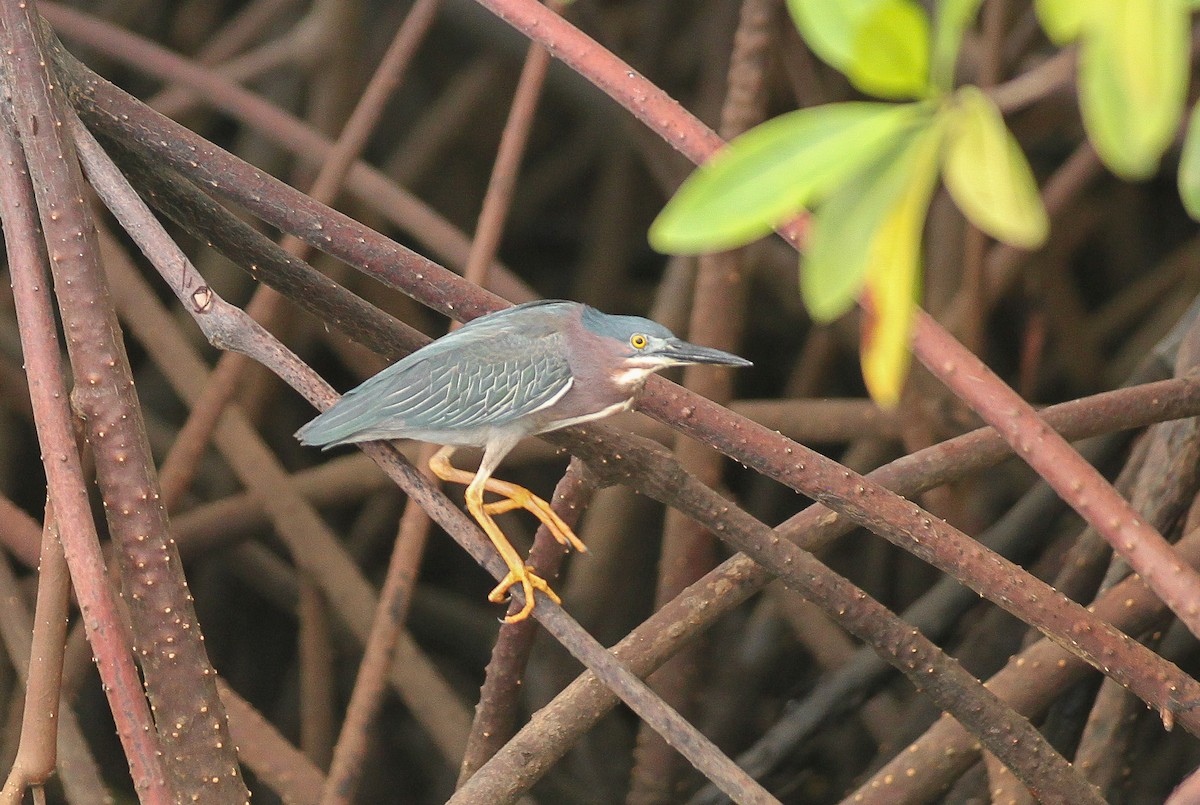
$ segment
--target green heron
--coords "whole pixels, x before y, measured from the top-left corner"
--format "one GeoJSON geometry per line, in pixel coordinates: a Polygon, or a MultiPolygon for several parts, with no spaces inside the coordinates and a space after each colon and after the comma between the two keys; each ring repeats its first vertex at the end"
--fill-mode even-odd
{"type": "Polygon", "coordinates": [[[526,565],[492,518],[496,514],[523,508],[537,517],[560,544],[586,552],[586,547],[545,501],[523,487],[491,478],[499,463],[522,438],[598,419],[629,408],[650,374],[670,366],[697,364],[748,366],[750,362],[729,353],[687,343],[657,323],[641,317],[609,315],[577,302],[550,300],[523,304],[480,317],[418,350],[365,381],[295,434],[303,444],[324,447],[401,437],[441,445],[428,466],[441,480],[466,485],[465,504],[503,558],[510,571],[488,597],[495,603],[505,599],[511,586],[520,583],[524,592],[524,609],[505,620],[522,621],[533,609],[535,588],[560,603],[552,588],[526,565]],[[449,460],[456,449],[467,446],[484,448],[481,464],[475,474],[455,468],[449,460]],[[484,491],[499,495],[502,499],[485,504],[484,491]]]}

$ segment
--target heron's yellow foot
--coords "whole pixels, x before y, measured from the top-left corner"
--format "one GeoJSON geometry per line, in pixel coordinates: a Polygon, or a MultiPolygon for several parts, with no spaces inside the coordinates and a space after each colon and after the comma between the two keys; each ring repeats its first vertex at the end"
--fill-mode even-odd
{"type": "Polygon", "coordinates": [[[520,584],[524,594],[524,604],[520,611],[505,618],[506,623],[515,623],[526,619],[536,606],[535,590],[540,590],[558,605],[562,601],[544,579],[533,572],[532,568],[525,563],[494,520],[482,500],[482,488],[468,487],[466,498],[467,508],[493,544],[508,568],[508,572],[504,578],[491,592],[487,598],[496,604],[505,600],[511,587],[520,584]]]}
{"type": "Polygon", "coordinates": [[[571,547],[580,552],[587,552],[586,546],[545,500],[519,485],[491,478],[485,484],[485,490],[500,495],[504,499],[485,504],[484,509],[489,514],[499,514],[523,508],[539,519],[553,537],[562,545],[571,547]]]}
{"type": "Polygon", "coordinates": [[[492,515],[521,508],[531,512],[543,523],[558,542],[584,552],[587,548],[546,502],[521,486],[455,468],[449,460],[455,448],[448,446],[437,451],[428,463],[434,475],[446,481],[467,485],[465,497],[468,510],[493,544],[508,568],[508,573],[489,595],[489,600],[498,603],[505,600],[510,589],[519,583],[523,590],[525,601],[521,610],[505,618],[505,622],[514,623],[526,619],[535,608],[535,591],[539,590],[558,605],[561,600],[544,579],[539,576],[525,563],[494,520],[492,515]],[[483,496],[486,490],[504,498],[492,503],[484,503],[483,496]]]}
{"type": "Polygon", "coordinates": [[[544,579],[534,573],[532,567],[522,565],[519,569],[511,568],[506,576],[489,594],[488,599],[494,603],[499,603],[508,599],[510,588],[518,584],[522,586],[525,600],[524,605],[520,611],[508,616],[504,619],[506,623],[515,623],[526,619],[532,611],[535,605],[534,590],[540,590],[549,598],[557,604],[561,604],[561,600],[544,579]]]}

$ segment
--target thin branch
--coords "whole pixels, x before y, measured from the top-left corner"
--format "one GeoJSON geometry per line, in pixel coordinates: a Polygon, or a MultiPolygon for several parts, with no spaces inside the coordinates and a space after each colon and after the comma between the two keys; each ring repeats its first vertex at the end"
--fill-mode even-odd
{"type": "Polygon", "coordinates": [[[17,580],[6,559],[0,558],[0,628],[8,656],[14,660],[18,679],[25,685],[24,711],[19,748],[0,797],[0,802],[20,803],[26,785],[43,785],[57,769],[68,797],[74,805],[103,805],[110,800],[95,759],[85,741],[75,715],[62,699],[61,676],[69,597],[69,575],[52,508],[48,505],[43,540],[36,609],[33,618],[25,607],[17,580]]]}
{"type": "MultiPolygon", "coordinates": [[[[36,605],[24,679],[25,685],[24,710],[18,751],[0,797],[0,801],[19,805],[26,787],[44,784],[56,770],[63,655],[67,629],[70,581],[52,505],[48,501],[43,532],[36,605]]],[[[4,570],[11,576],[5,561],[4,570]]]]}
{"type": "Polygon", "coordinates": [[[429,520],[421,509],[410,501],[403,514],[363,656],[334,750],[328,776],[321,790],[319,800],[324,805],[348,804],[353,801],[385,690],[386,676],[392,662],[396,642],[406,620],[416,583],[416,574],[429,532],[429,520]]]}
{"type": "MultiPolygon", "coordinates": [[[[512,198],[552,56],[543,48],[532,43],[527,51],[490,174],[463,278],[484,287],[501,241],[512,198]]],[[[460,787],[514,732],[520,699],[519,690],[536,632],[533,621],[503,622],[486,669],[469,741],[459,770],[458,783],[460,787]]],[[[574,459],[558,485],[552,505],[573,529],[594,488],[581,464],[574,459]]],[[[528,563],[545,578],[552,579],[559,571],[565,556],[543,524],[537,530],[528,563]]],[[[566,3],[550,0],[547,7],[560,14],[566,3]]],[[[518,611],[516,600],[509,607],[510,614],[518,611]]]]}
{"type": "Polygon", "coordinates": [[[33,518],[4,495],[0,494],[0,542],[6,550],[28,567],[36,567],[39,560],[41,537],[41,528],[33,518]]]}
{"type": "MultiPolygon", "coordinates": [[[[501,137],[466,265],[463,274],[468,281],[485,287],[490,267],[496,256],[520,167],[551,58],[545,49],[534,44],[528,50],[501,137]]],[[[552,0],[546,7],[555,13],[560,13],[565,3],[560,0],[552,0]]]]}

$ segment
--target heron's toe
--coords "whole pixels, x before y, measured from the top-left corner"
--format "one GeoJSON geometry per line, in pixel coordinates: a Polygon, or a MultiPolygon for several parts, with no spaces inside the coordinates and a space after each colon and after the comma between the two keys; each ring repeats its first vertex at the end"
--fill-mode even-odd
{"type": "Polygon", "coordinates": [[[525,599],[524,605],[521,610],[505,618],[506,623],[515,623],[526,619],[532,611],[535,605],[535,590],[539,590],[557,604],[561,604],[561,599],[543,578],[534,573],[532,567],[524,566],[520,571],[510,570],[503,580],[488,594],[488,599],[494,603],[500,603],[508,599],[510,589],[517,584],[521,584],[525,599]]]}

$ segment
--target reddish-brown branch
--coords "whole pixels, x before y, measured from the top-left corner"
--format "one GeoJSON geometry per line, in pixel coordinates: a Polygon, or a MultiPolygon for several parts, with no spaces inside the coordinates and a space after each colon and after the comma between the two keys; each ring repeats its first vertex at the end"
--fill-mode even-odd
{"type": "Polygon", "coordinates": [[[302,575],[299,580],[296,612],[299,629],[297,652],[300,700],[299,704],[300,746],[305,755],[319,768],[326,768],[331,758],[336,732],[336,720],[334,704],[336,694],[334,677],[335,659],[332,632],[336,628],[321,590],[314,582],[302,575]]]}
{"type": "MultiPolygon", "coordinates": [[[[52,505],[48,503],[42,539],[36,605],[27,652],[5,636],[11,657],[17,658],[26,656],[24,709],[19,747],[0,797],[5,804],[19,805],[27,787],[43,785],[56,770],[63,654],[67,629],[70,581],[52,505]]],[[[14,581],[5,558],[0,563],[6,581],[14,581]]],[[[5,585],[7,595],[18,595],[14,583],[5,585]]],[[[1,627],[13,627],[16,619],[5,617],[1,627]]]]}
{"type": "MultiPolygon", "coordinates": [[[[528,51],[501,138],[463,275],[468,281],[486,287],[489,270],[496,255],[511,204],[512,196],[550,61],[550,55],[535,43],[528,51]]],[[[553,0],[546,6],[556,13],[560,13],[563,3],[553,0]]]]}
{"type": "MultiPolygon", "coordinates": [[[[52,729],[47,729],[49,741],[57,740],[58,761],[56,770],[51,764],[50,771],[57,772],[69,801],[74,805],[106,805],[112,801],[95,759],[84,737],[79,722],[63,692],[63,697],[44,712],[54,712],[52,729]]],[[[6,559],[0,559],[0,631],[6,652],[13,660],[18,679],[28,687],[31,683],[29,671],[42,662],[31,636],[38,630],[24,602],[21,588],[6,559]],[[23,658],[30,658],[31,663],[26,663],[23,658]]],[[[56,534],[53,539],[59,555],[56,563],[62,566],[65,560],[56,534]]],[[[22,763],[15,760],[9,778],[16,776],[22,763]]],[[[63,567],[64,602],[69,580],[63,567]]],[[[51,632],[59,624],[53,624],[49,629],[42,627],[41,632],[51,632]]],[[[51,567],[46,575],[58,574],[59,569],[51,567]]],[[[64,613],[58,619],[65,626],[66,620],[64,613]]],[[[15,802],[21,802],[19,788],[15,802]]],[[[6,782],[5,802],[9,801],[6,782]]],[[[58,651],[60,658],[63,650],[60,644],[58,651]]]]}
{"type": "MultiPolygon", "coordinates": [[[[778,25],[778,7],[774,0],[743,0],[729,64],[724,102],[721,111],[721,136],[728,141],[760,121],[765,114],[766,96],[764,85],[771,44],[778,25]]],[[[742,339],[745,298],[745,250],[701,256],[698,263],[687,335],[692,341],[736,353],[742,339]]],[[[706,527],[671,508],[665,522],[654,605],[661,606],[713,568],[718,562],[718,540],[706,527]]],[[[644,728],[638,733],[627,801],[630,805],[649,805],[677,800],[681,767],[678,756],[655,735],[644,728]]],[[[698,643],[663,665],[650,680],[655,688],[671,705],[686,713],[693,712],[698,684],[706,668],[704,645],[698,643]]],[[[677,436],[674,450],[681,465],[708,486],[719,487],[723,474],[724,458],[706,445],[677,436]]],[[[694,366],[685,369],[682,385],[698,395],[727,406],[733,397],[733,373],[728,367],[694,366]]]]}
{"type": "Polygon", "coordinates": [[[320,795],[322,805],[347,804],[353,802],[385,689],[387,675],[397,640],[408,614],[420,560],[429,533],[429,519],[420,508],[410,502],[401,518],[398,533],[349,703],[334,751],[328,775],[320,795]]]}
{"type": "MultiPolygon", "coordinates": [[[[510,739],[516,727],[525,668],[537,632],[535,623],[527,619],[516,623],[506,623],[501,626],[481,690],[471,733],[459,772],[458,785],[462,785],[510,739]]],[[[583,462],[573,459],[555,490],[551,505],[567,525],[574,528],[595,491],[596,481],[583,462]]],[[[543,577],[553,582],[565,558],[564,550],[542,525],[535,536],[528,563],[543,577]]],[[[510,612],[516,612],[517,603],[510,604],[510,612]]]]}
{"type": "MultiPolygon", "coordinates": [[[[261,134],[285,148],[309,159],[324,160],[334,147],[332,143],[310,127],[254,94],[128,31],[70,8],[47,2],[42,5],[46,17],[66,36],[77,39],[98,52],[122,62],[131,61],[148,74],[189,86],[203,93],[208,103],[250,124],[261,134]]],[[[425,203],[393,182],[378,170],[358,161],[347,176],[347,186],[358,199],[414,238],[452,267],[465,267],[470,247],[468,238],[425,203]]],[[[491,290],[514,303],[536,298],[531,289],[501,264],[491,272],[491,290]]]]}
{"type": "MultiPolygon", "coordinates": [[[[35,198],[20,146],[6,125],[0,125],[0,218],[3,222],[9,267],[30,392],[50,495],[54,501],[64,550],[95,659],[136,786],[145,804],[169,805],[175,801],[161,760],[163,755],[109,584],[106,576],[74,436],[50,297],[50,282],[45,249],[40,241],[35,198]]],[[[12,2],[0,3],[0,17],[8,31],[21,22],[12,2]]],[[[29,48],[20,49],[20,58],[30,58],[29,48]]],[[[18,58],[15,49],[6,64],[18,58]]]]}
{"type": "MultiPolygon", "coordinates": [[[[464,276],[469,281],[484,287],[503,234],[520,168],[525,153],[551,59],[549,52],[533,43],[527,51],[490,174],[464,276]]],[[[520,687],[536,631],[536,621],[523,620],[502,625],[488,665],[466,749],[459,768],[458,785],[462,785],[514,732],[520,698],[520,687]]],[[[569,527],[574,527],[595,486],[584,478],[586,471],[575,459],[558,485],[552,504],[569,527]]],[[[544,525],[537,530],[528,562],[547,580],[557,575],[565,556],[544,525]]],[[[561,13],[564,3],[554,0],[547,5],[556,13],[561,13]]],[[[508,613],[513,614],[519,611],[517,602],[512,601],[508,613]]]]}
{"type": "Polygon", "coordinates": [[[306,756],[287,741],[271,723],[220,679],[218,686],[229,717],[231,734],[241,751],[248,767],[288,805],[317,805],[325,777],[306,756]]]}
{"type": "MultiPolygon", "coordinates": [[[[959,775],[977,759],[977,744],[951,719],[943,717],[915,743],[904,749],[843,802],[870,805],[893,805],[903,802],[927,802],[959,775]]],[[[988,687],[1030,718],[1042,712],[1073,683],[1083,678],[1091,670],[1071,656],[1070,652],[1052,640],[1043,639],[1010,659],[1006,667],[988,681],[988,687]]],[[[1102,594],[1091,607],[1098,616],[1130,633],[1140,633],[1151,627],[1160,619],[1166,608],[1140,578],[1134,575],[1102,594]]],[[[1200,530],[1192,530],[1175,547],[1179,555],[1193,566],[1200,562],[1200,530]]]]}
{"type": "MultiPolygon", "coordinates": [[[[376,604],[373,591],[316,511],[294,490],[289,477],[240,411],[229,409],[219,422],[215,441],[244,485],[254,491],[301,567],[319,581],[326,596],[360,640],[365,640],[376,604]]],[[[202,326],[213,320],[206,316],[215,297],[87,132],[80,127],[74,132],[97,190],[156,265],[162,266],[178,298],[198,315],[202,326]]],[[[207,379],[206,367],[169,320],[143,279],[113,251],[112,270],[120,272],[119,300],[123,313],[171,383],[185,400],[197,400],[207,379]]],[[[401,640],[393,673],[401,694],[453,763],[457,761],[465,740],[467,717],[464,707],[411,640],[401,640]]],[[[227,336],[216,330],[207,333],[214,342],[223,343],[227,336]]],[[[243,325],[255,329],[253,321],[243,325]]]]}
{"type": "Polygon", "coordinates": [[[34,519],[5,496],[0,495],[0,542],[4,548],[28,567],[37,567],[40,550],[41,530],[34,519]]]}
{"type": "Polygon", "coordinates": [[[1157,530],[1147,524],[1118,492],[1028,405],[977,358],[967,352],[939,325],[923,312],[916,317],[913,351],[923,364],[1001,433],[1021,458],[1030,464],[1086,521],[1094,527],[1150,586],[1195,635],[1200,635],[1200,573],[1183,563],[1157,530]]]}
{"type": "Polygon", "coordinates": [[[162,506],[137,393],[99,259],[94,226],[86,202],[82,175],[66,130],[64,114],[73,115],[51,73],[40,19],[30,2],[5,13],[7,48],[21,54],[9,60],[16,125],[29,166],[55,282],[55,290],[74,378],[71,402],[84,420],[115,551],[145,687],[152,705],[167,767],[178,791],[194,791],[201,802],[233,803],[250,799],[242,780],[192,602],[162,506]]]}

